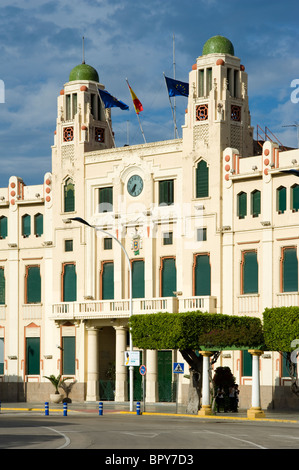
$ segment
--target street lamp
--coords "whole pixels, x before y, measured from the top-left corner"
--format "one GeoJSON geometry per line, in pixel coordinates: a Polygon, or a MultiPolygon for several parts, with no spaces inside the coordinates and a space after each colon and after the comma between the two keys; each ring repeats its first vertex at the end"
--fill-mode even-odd
{"type": "MultiPolygon", "coordinates": [[[[131,266],[130,259],[127,252],[122,244],[114,235],[110,233],[105,230],[101,229],[97,226],[89,224],[88,222],[83,219],[79,217],[69,218],[69,220],[78,222],[88,226],[96,230],[112,237],[120,246],[127,260],[129,269],[130,277],[129,295],[130,313],[129,312],[130,318],[133,314],[132,303],[132,270],[131,266]]],[[[130,411],[133,411],[133,392],[134,368],[131,364],[129,367],[130,381],[130,411]]],[[[134,351],[133,350],[133,345],[131,332],[129,330],[130,346],[130,352],[134,351]]]]}

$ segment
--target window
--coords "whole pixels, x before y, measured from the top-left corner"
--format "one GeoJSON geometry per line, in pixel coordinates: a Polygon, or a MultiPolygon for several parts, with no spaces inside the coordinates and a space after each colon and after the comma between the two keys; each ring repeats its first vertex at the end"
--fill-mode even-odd
{"type": "Polygon", "coordinates": [[[238,97],[239,93],[238,94],[239,88],[239,72],[238,70],[234,70],[234,86],[233,95],[234,97],[238,97]]]}
{"type": "Polygon", "coordinates": [[[40,338],[38,337],[27,337],[26,340],[26,375],[39,375],[40,373],[40,338]]]}
{"type": "Polygon", "coordinates": [[[75,93],[71,94],[67,94],[66,97],[66,121],[74,119],[74,117],[77,112],[77,94],[75,93]]]}
{"type": "Polygon", "coordinates": [[[113,188],[111,187],[107,187],[103,188],[100,188],[99,193],[99,212],[103,213],[105,212],[109,212],[113,211],[113,188]]]}
{"type": "Polygon", "coordinates": [[[73,182],[71,178],[69,178],[65,181],[64,188],[64,212],[73,212],[75,209],[75,188],[73,182]]]}
{"type": "Polygon", "coordinates": [[[167,232],[163,233],[163,245],[172,245],[173,243],[173,232],[167,232]]]}
{"type": "Polygon", "coordinates": [[[247,251],[242,253],[241,270],[241,294],[254,294],[258,293],[258,272],[257,251],[247,251]]]}
{"type": "Polygon", "coordinates": [[[5,283],[4,268],[0,267],[0,305],[5,305],[5,283]]]}
{"type": "Polygon", "coordinates": [[[251,192],[251,213],[253,217],[257,217],[260,215],[261,211],[261,192],[257,190],[255,190],[251,192]]]}
{"type": "Polygon", "coordinates": [[[77,284],[76,267],[74,263],[69,263],[71,264],[64,264],[63,267],[62,278],[63,276],[63,284],[62,301],[67,302],[69,302],[76,301],[77,297],[77,284]]]}
{"type": "Polygon", "coordinates": [[[285,212],[286,208],[286,188],[282,186],[277,189],[277,203],[276,201],[277,206],[277,210],[279,214],[283,214],[285,212]]]}
{"type": "Polygon", "coordinates": [[[209,169],[206,162],[202,159],[198,164],[196,170],[196,198],[208,197],[209,195],[209,169]]]}
{"type": "Polygon", "coordinates": [[[66,336],[62,337],[62,374],[65,375],[75,375],[75,336],[66,336]]]}
{"type": "Polygon", "coordinates": [[[39,213],[34,216],[34,233],[36,237],[38,237],[42,236],[43,232],[43,215],[39,213]]]}
{"type": "Polygon", "coordinates": [[[247,214],[247,194],[243,192],[240,192],[237,196],[237,214],[239,218],[240,219],[244,219],[247,214]]]}
{"type": "Polygon", "coordinates": [[[198,96],[200,97],[204,96],[204,70],[202,69],[198,71],[198,96]]]}
{"type": "Polygon", "coordinates": [[[242,376],[248,376],[248,377],[252,376],[252,356],[248,351],[244,350],[242,352],[242,376]]]}
{"type": "Polygon", "coordinates": [[[207,96],[209,96],[209,94],[212,88],[212,68],[207,68],[207,96]]]}
{"type": "Polygon", "coordinates": [[[30,215],[26,214],[22,217],[22,236],[25,238],[29,237],[31,233],[31,219],[30,215]]]}
{"type": "Polygon", "coordinates": [[[207,239],[207,228],[198,228],[197,231],[197,241],[206,241],[207,239]]]}
{"type": "Polygon", "coordinates": [[[159,205],[172,205],[174,202],[174,181],[172,180],[164,180],[159,182],[159,205]]]}
{"type": "Polygon", "coordinates": [[[112,249],[112,238],[104,238],[104,250],[108,250],[112,249]]]}
{"type": "Polygon", "coordinates": [[[102,300],[107,300],[114,299],[114,263],[109,261],[110,262],[103,262],[102,264],[101,281],[101,294],[102,300]]]}
{"type": "Polygon", "coordinates": [[[194,296],[211,296],[211,273],[210,258],[209,254],[201,254],[195,255],[194,278],[194,296]]]}
{"type": "Polygon", "coordinates": [[[4,373],[4,339],[2,336],[0,339],[0,375],[3,375],[4,373]]]}
{"type": "Polygon", "coordinates": [[[286,247],[282,249],[282,260],[281,258],[282,268],[281,270],[282,274],[282,278],[281,280],[282,284],[281,288],[282,292],[298,292],[298,266],[297,251],[296,247],[286,247]]]}
{"type": "Polygon", "coordinates": [[[176,284],[177,286],[176,277],[176,271],[175,258],[163,258],[162,260],[161,279],[161,296],[164,297],[171,297],[175,296],[174,292],[176,291],[176,284]]]}
{"type": "Polygon", "coordinates": [[[1,217],[0,218],[0,239],[5,239],[7,236],[7,217],[3,216],[1,217]]]}
{"type": "Polygon", "coordinates": [[[72,252],[73,250],[73,240],[71,239],[67,240],[65,240],[65,252],[72,252]]]}
{"type": "Polygon", "coordinates": [[[142,260],[134,260],[131,265],[132,269],[132,297],[135,298],[144,298],[145,296],[144,267],[144,261],[142,260]]]}
{"type": "Polygon", "coordinates": [[[25,284],[26,288],[25,293],[25,303],[28,304],[37,303],[41,303],[41,285],[40,266],[26,266],[25,284]]]}
{"type": "Polygon", "coordinates": [[[297,212],[299,208],[299,185],[295,184],[291,187],[291,198],[292,210],[293,212],[297,212]]]}

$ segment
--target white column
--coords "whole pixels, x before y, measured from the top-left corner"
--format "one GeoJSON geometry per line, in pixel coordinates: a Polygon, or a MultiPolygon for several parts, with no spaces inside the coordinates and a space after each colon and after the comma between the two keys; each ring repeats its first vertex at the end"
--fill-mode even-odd
{"type": "Polygon", "coordinates": [[[146,375],[146,402],[150,403],[154,403],[158,401],[158,369],[157,360],[158,354],[156,350],[146,350],[146,366],[147,370],[146,375]]]}
{"type": "Polygon", "coordinates": [[[212,413],[210,401],[210,390],[209,375],[210,361],[210,357],[213,353],[209,351],[199,351],[199,353],[203,356],[203,360],[202,383],[202,404],[201,408],[198,413],[198,415],[205,416],[205,415],[209,415],[212,413]]]}
{"type": "Polygon", "coordinates": [[[127,386],[127,368],[124,364],[124,351],[126,350],[127,342],[126,337],[127,339],[127,329],[122,326],[115,326],[114,328],[116,332],[116,355],[115,353],[116,360],[116,370],[115,397],[115,401],[119,401],[122,402],[127,401],[128,397],[127,386]]]}
{"type": "Polygon", "coordinates": [[[261,408],[260,395],[260,379],[259,362],[259,358],[263,352],[259,350],[249,350],[249,353],[252,354],[252,404],[251,408],[247,412],[247,418],[261,418],[265,416],[264,412],[261,408]]]}
{"type": "Polygon", "coordinates": [[[88,342],[87,373],[87,392],[86,401],[95,401],[99,400],[99,360],[98,339],[99,333],[96,328],[91,327],[87,328],[88,338],[88,342]]]}

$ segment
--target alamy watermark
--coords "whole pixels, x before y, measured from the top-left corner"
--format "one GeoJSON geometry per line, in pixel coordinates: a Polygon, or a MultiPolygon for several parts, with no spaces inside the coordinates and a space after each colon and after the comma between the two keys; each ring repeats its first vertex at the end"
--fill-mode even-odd
{"type": "Polygon", "coordinates": [[[295,104],[299,102],[299,79],[293,79],[290,86],[292,87],[290,88],[296,88],[292,91],[291,96],[291,102],[295,104]]]}

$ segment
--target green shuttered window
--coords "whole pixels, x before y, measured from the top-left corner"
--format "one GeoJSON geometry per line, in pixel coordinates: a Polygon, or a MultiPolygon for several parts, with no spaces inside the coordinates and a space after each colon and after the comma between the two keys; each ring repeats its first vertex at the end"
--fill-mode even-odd
{"type": "Polygon", "coordinates": [[[66,336],[62,338],[63,355],[62,358],[62,374],[65,375],[75,375],[75,337],[73,336],[66,336]]]}
{"type": "Polygon", "coordinates": [[[99,212],[103,213],[104,212],[109,212],[113,211],[113,188],[111,187],[107,187],[103,188],[100,188],[99,193],[99,212]]]}
{"type": "Polygon", "coordinates": [[[73,212],[75,209],[75,187],[72,180],[70,178],[66,180],[64,187],[64,212],[73,212]]]}
{"type": "Polygon", "coordinates": [[[164,180],[159,182],[159,205],[172,205],[174,202],[174,181],[172,180],[164,180]]]}
{"type": "Polygon", "coordinates": [[[38,337],[27,337],[26,340],[26,375],[39,375],[40,373],[40,338],[38,337]]]}
{"type": "Polygon", "coordinates": [[[205,161],[201,160],[198,164],[196,170],[196,196],[197,198],[208,197],[209,195],[209,169],[205,161]]]}
{"type": "Polygon", "coordinates": [[[114,299],[114,263],[112,262],[105,262],[104,264],[103,262],[102,275],[102,298],[103,300],[107,300],[114,299]]]}
{"type": "Polygon", "coordinates": [[[7,236],[7,217],[3,216],[4,217],[0,217],[0,239],[5,239],[7,236]]]}
{"type": "Polygon", "coordinates": [[[237,196],[237,214],[240,219],[244,218],[247,214],[247,194],[243,192],[240,192],[237,196]]]}
{"type": "Polygon", "coordinates": [[[175,296],[174,292],[176,291],[176,271],[175,258],[166,258],[162,260],[162,267],[161,280],[162,284],[161,289],[161,293],[162,297],[171,297],[175,296]]]}
{"type": "Polygon", "coordinates": [[[279,187],[277,190],[277,212],[281,214],[285,212],[286,208],[286,188],[284,187],[279,187]]]}
{"type": "Polygon", "coordinates": [[[0,305],[5,305],[5,283],[4,268],[0,268],[0,305]]]}
{"type": "Polygon", "coordinates": [[[22,235],[23,237],[27,237],[30,236],[31,232],[31,219],[30,215],[26,214],[22,217],[22,235]]]}
{"type": "Polygon", "coordinates": [[[245,376],[249,377],[252,376],[252,356],[248,351],[244,350],[243,352],[242,350],[242,375],[245,376]]]}
{"type": "Polygon", "coordinates": [[[63,301],[67,302],[70,301],[76,301],[77,297],[77,285],[76,266],[73,264],[65,264],[63,268],[63,301]]]}
{"type": "Polygon", "coordinates": [[[297,212],[299,208],[299,185],[296,184],[291,187],[291,194],[292,206],[292,210],[297,212]]]}
{"type": "Polygon", "coordinates": [[[298,292],[298,266],[297,251],[295,247],[283,248],[282,265],[282,292],[298,292]]]}
{"type": "Polygon", "coordinates": [[[249,251],[247,252],[243,252],[242,257],[243,258],[242,263],[242,280],[243,278],[242,294],[251,294],[258,293],[258,272],[257,251],[249,251]]]}
{"type": "Polygon", "coordinates": [[[211,274],[210,257],[207,253],[202,255],[197,255],[196,258],[194,278],[195,282],[195,289],[194,295],[199,296],[211,296],[211,274]]]}
{"type": "Polygon", "coordinates": [[[257,190],[254,190],[251,194],[251,213],[253,217],[258,217],[258,216],[261,212],[261,192],[257,190]]]}
{"type": "Polygon", "coordinates": [[[38,237],[42,236],[43,232],[43,215],[39,213],[34,216],[34,232],[37,237],[38,237]]]}
{"type": "Polygon", "coordinates": [[[144,298],[145,296],[144,270],[144,261],[142,260],[134,260],[132,263],[132,297],[135,298],[144,298]]]}
{"type": "Polygon", "coordinates": [[[35,303],[41,303],[41,284],[40,267],[38,266],[28,266],[27,268],[26,281],[26,299],[28,304],[35,303]]]}

